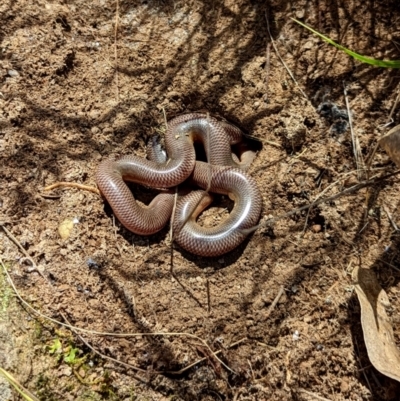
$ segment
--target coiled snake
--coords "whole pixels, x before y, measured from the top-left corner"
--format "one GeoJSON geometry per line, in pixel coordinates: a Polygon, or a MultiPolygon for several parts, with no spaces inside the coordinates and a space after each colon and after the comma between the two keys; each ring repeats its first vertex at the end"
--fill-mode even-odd
{"type": "Polygon", "coordinates": [[[165,146],[168,160],[155,144],[150,149],[149,156],[150,160],[133,155],[124,156],[116,160],[105,160],[100,163],[96,175],[96,181],[101,192],[108,202],[119,221],[129,230],[137,234],[150,235],[162,229],[171,217],[175,196],[171,193],[162,193],[156,196],[148,206],[142,207],[137,204],[125,181],[133,182],[154,188],[172,188],[182,183],[189,178],[192,183],[202,189],[193,191],[186,195],[178,198],[173,227],[174,239],[181,247],[190,252],[202,256],[218,256],[235,249],[246,237],[249,230],[258,223],[262,206],[262,197],[254,179],[243,170],[247,164],[238,160],[232,153],[231,146],[242,141],[242,132],[236,126],[212,117],[205,113],[189,113],[172,119],[168,124],[165,136],[165,146]],[[215,227],[202,227],[196,221],[197,217],[213,200],[205,190],[209,187],[210,192],[228,195],[234,202],[234,206],[228,218],[215,227]],[[202,142],[206,152],[208,163],[196,161],[194,141],[202,142]]]}

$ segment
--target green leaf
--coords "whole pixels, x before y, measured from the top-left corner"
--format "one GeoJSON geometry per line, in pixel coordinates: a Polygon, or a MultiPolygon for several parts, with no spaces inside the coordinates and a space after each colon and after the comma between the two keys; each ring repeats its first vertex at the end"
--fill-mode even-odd
{"type": "Polygon", "coordinates": [[[78,351],[78,349],[71,346],[69,350],[64,356],[64,361],[67,363],[72,363],[76,362],[76,355],[78,351]]]}
{"type": "Polygon", "coordinates": [[[49,348],[49,352],[50,354],[54,354],[60,352],[60,351],[62,347],[60,340],[57,337],[53,342],[53,343],[49,348]]]}
{"type": "Polygon", "coordinates": [[[330,44],[354,58],[361,62],[375,66],[387,68],[400,68],[400,60],[380,60],[365,56],[359,54],[335,42],[331,39],[318,32],[312,28],[301,22],[293,18],[290,18],[295,22],[309,30],[330,44]]]}

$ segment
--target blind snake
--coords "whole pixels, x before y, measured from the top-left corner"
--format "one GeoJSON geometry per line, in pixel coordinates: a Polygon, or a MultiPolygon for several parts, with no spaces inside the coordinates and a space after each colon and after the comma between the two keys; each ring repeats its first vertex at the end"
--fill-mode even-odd
{"type": "Polygon", "coordinates": [[[168,122],[165,137],[166,158],[155,142],[150,147],[148,160],[135,155],[124,156],[116,160],[107,159],[101,162],[96,173],[96,181],[101,192],[108,202],[119,221],[129,230],[137,234],[146,235],[154,234],[165,226],[171,217],[174,201],[174,195],[171,191],[158,194],[147,207],[139,206],[125,181],[133,182],[153,188],[173,188],[190,178],[191,183],[201,188],[178,198],[173,226],[174,239],[182,248],[197,255],[209,257],[221,255],[234,249],[246,238],[248,230],[256,225],[260,217],[262,205],[262,197],[254,179],[244,171],[250,162],[242,157],[242,162],[232,154],[231,146],[242,142],[242,133],[240,129],[225,121],[221,121],[204,113],[197,112],[181,115],[168,122]],[[209,187],[210,192],[227,195],[234,201],[234,206],[228,217],[215,227],[202,227],[196,221],[197,217],[212,201],[211,195],[204,191],[209,187]],[[203,143],[206,152],[208,163],[197,161],[194,146],[197,141],[203,143]]]}

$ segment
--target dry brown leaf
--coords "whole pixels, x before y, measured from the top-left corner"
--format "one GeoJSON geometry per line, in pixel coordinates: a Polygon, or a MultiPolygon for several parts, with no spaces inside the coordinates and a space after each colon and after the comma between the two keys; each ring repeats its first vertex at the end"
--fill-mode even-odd
{"type": "Polygon", "coordinates": [[[375,273],[371,269],[355,268],[352,273],[352,277],[355,284],[355,288],[361,307],[361,320],[364,338],[369,358],[373,366],[381,373],[400,382],[400,353],[395,344],[391,320],[387,314],[386,309],[390,304],[386,292],[382,289],[377,280],[375,273]]]}
{"type": "Polygon", "coordinates": [[[397,125],[381,138],[379,140],[380,145],[386,152],[389,156],[392,161],[400,168],[400,125],[397,125]]]}

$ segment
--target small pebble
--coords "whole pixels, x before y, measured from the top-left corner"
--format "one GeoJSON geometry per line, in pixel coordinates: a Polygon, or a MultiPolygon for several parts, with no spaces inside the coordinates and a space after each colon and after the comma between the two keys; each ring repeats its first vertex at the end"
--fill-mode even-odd
{"type": "Polygon", "coordinates": [[[66,240],[71,234],[74,224],[75,223],[71,220],[70,219],[66,219],[59,225],[58,230],[60,237],[64,240],[66,240]]]}
{"type": "Polygon", "coordinates": [[[312,226],[312,231],[316,233],[318,233],[322,230],[322,226],[318,224],[316,224],[312,226]]]}
{"type": "Polygon", "coordinates": [[[19,76],[19,73],[15,70],[8,70],[8,75],[11,77],[15,77],[19,76]]]}

